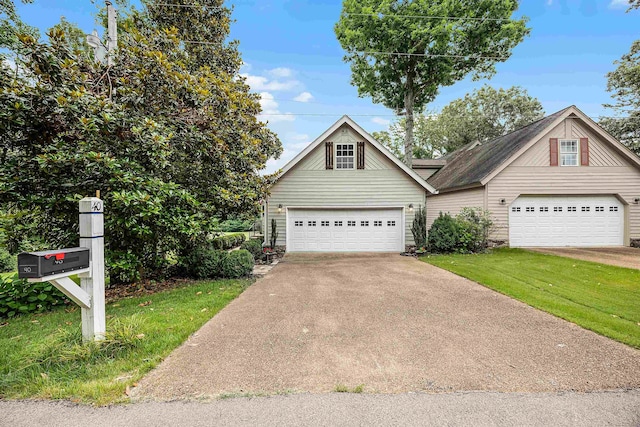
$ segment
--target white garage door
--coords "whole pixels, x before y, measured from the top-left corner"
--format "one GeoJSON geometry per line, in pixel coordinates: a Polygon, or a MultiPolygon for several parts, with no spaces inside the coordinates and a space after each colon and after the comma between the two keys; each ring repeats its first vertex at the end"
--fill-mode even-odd
{"type": "Polygon", "coordinates": [[[513,202],[509,210],[509,231],[510,247],[556,246],[614,246],[623,245],[624,227],[624,211],[622,203],[615,196],[582,196],[578,197],[544,196],[521,196],[513,202]]]}
{"type": "Polygon", "coordinates": [[[404,251],[403,238],[402,209],[333,209],[329,210],[311,209],[289,209],[288,214],[287,227],[288,237],[287,250],[291,252],[397,252],[404,251]]]}

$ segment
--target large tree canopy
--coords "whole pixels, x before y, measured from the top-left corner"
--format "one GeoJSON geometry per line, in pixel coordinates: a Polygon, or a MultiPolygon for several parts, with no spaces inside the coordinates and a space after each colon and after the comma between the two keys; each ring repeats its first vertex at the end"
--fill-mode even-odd
{"type": "MultiPolygon", "coordinates": [[[[601,119],[599,123],[614,136],[640,156],[640,39],[632,43],[629,53],[622,56],[620,60],[614,62],[618,67],[607,75],[608,80],[607,89],[615,100],[614,104],[605,104],[605,107],[611,108],[617,115],[616,117],[606,117],[601,119]]],[[[632,0],[629,9],[640,8],[640,0],[632,0]]]]}
{"type": "MultiPolygon", "coordinates": [[[[417,116],[415,128],[415,140],[413,150],[414,158],[434,158],[453,151],[471,142],[478,141],[483,142],[505,134],[524,126],[543,117],[544,111],[540,102],[535,98],[530,96],[525,89],[517,87],[495,89],[486,85],[462,98],[453,101],[444,107],[440,113],[417,116]]],[[[390,148],[400,158],[404,137],[404,118],[391,125],[389,131],[374,133],[375,137],[390,148]]]]}
{"type": "Polygon", "coordinates": [[[15,249],[23,239],[36,235],[42,237],[47,245],[57,247],[77,244],[77,200],[100,189],[106,205],[105,231],[108,265],[112,283],[125,282],[162,273],[169,253],[178,254],[211,232],[215,217],[256,213],[270,178],[258,174],[270,157],[280,155],[281,143],[256,117],[261,112],[257,97],[238,74],[241,61],[234,42],[227,42],[231,12],[216,0],[201,8],[158,7],[151,2],[144,10],[119,11],[119,47],[113,67],[95,64],[77,43],[78,35],[66,21],[50,30],[45,44],[28,35],[19,36],[20,43],[15,49],[22,73],[16,74],[3,65],[0,69],[0,206],[4,207],[8,244],[15,249]]]}
{"type": "Polygon", "coordinates": [[[360,96],[370,96],[374,102],[381,103],[401,115],[405,115],[405,163],[411,164],[413,140],[414,111],[422,111],[429,102],[433,101],[441,87],[451,85],[470,74],[477,78],[492,75],[495,71],[494,64],[508,60],[512,50],[529,32],[525,18],[517,19],[510,18],[519,5],[517,0],[466,0],[434,1],[418,0],[408,1],[386,0],[344,0],[340,18],[335,27],[337,37],[346,53],[345,60],[351,64],[352,82],[357,87],[360,96]]]}

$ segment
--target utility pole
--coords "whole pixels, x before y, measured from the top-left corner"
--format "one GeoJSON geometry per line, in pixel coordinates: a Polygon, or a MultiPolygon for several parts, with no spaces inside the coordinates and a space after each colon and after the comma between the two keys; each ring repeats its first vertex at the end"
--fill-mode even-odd
{"type": "Polygon", "coordinates": [[[107,49],[108,53],[107,60],[107,66],[114,66],[114,61],[113,56],[117,48],[117,16],[116,11],[112,4],[111,0],[106,0],[108,23],[108,32],[107,49]]]}

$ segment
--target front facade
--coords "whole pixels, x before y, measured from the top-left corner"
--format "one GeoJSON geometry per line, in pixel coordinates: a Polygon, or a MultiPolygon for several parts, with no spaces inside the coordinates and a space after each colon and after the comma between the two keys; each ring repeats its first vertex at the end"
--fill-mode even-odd
{"type": "Polygon", "coordinates": [[[285,246],[288,252],[399,252],[414,244],[411,227],[417,208],[426,206],[427,230],[441,211],[456,215],[463,207],[479,207],[489,210],[495,225],[491,239],[517,247],[550,246],[623,246],[640,240],[640,159],[608,134],[573,105],[512,133],[483,144],[471,144],[442,159],[416,161],[411,170],[345,115],[283,168],[264,205],[265,242],[270,240],[272,219],[277,220],[277,246],[285,246]]]}
{"type": "Polygon", "coordinates": [[[311,144],[285,167],[271,189],[270,195],[264,207],[264,219],[265,241],[269,241],[271,233],[271,221],[275,218],[277,225],[277,246],[285,246],[288,252],[400,252],[413,243],[411,228],[415,211],[426,204],[426,193],[434,191],[423,178],[403,164],[349,118],[345,116],[311,144]]]}
{"type": "Polygon", "coordinates": [[[548,117],[539,131],[527,136],[516,151],[475,183],[460,189],[439,187],[439,194],[428,197],[428,228],[440,211],[455,214],[464,206],[479,206],[490,211],[495,224],[492,239],[509,243],[513,247],[558,246],[627,246],[640,239],[640,159],[608,134],[574,106],[548,117]]]}

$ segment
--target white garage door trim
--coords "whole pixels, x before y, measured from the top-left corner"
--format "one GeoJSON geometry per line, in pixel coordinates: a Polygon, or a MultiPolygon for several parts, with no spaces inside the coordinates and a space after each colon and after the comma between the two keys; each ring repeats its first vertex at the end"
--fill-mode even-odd
{"type": "Polygon", "coordinates": [[[590,195],[572,196],[546,195],[544,196],[519,196],[509,207],[509,243],[511,247],[562,246],[587,247],[592,246],[622,246],[624,242],[625,219],[624,205],[615,195],[590,195]]]}
{"type": "MultiPolygon", "coordinates": [[[[339,211],[346,214],[361,211],[387,211],[386,214],[390,214],[394,210],[395,219],[399,222],[398,226],[399,238],[397,247],[386,249],[375,249],[370,246],[365,249],[360,248],[356,249],[349,249],[345,248],[340,250],[332,249],[326,249],[306,250],[308,252],[401,252],[405,250],[405,235],[406,231],[405,220],[405,206],[288,206],[285,211],[286,237],[286,244],[287,252],[304,252],[305,250],[296,250],[291,243],[296,212],[305,211],[313,211],[313,213],[331,211],[339,211]]],[[[334,219],[329,219],[332,227],[334,226],[334,219]]],[[[383,228],[388,225],[385,221],[383,228]]],[[[373,228],[373,223],[369,225],[373,228]]],[[[358,219],[358,227],[360,223],[358,219]]],[[[318,222],[318,226],[322,225],[318,222]]],[[[373,221],[373,219],[368,220],[373,221]]]]}

